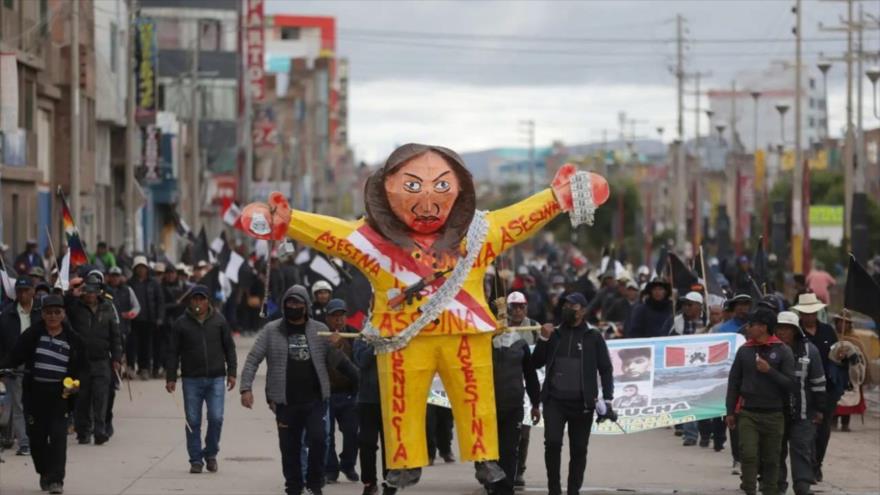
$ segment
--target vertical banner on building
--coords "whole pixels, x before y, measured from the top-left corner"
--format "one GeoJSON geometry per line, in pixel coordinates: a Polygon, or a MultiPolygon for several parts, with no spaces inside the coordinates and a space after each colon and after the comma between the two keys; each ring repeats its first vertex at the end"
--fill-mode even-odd
{"type": "Polygon", "coordinates": [[[135,118],[138,124],[142,126],[155,123],[157,108],[157,92],[158,54],[155,22],[148,18],[138,17],[135,23],[136,31],[134,53],[134,75],[136,83],[136,109],[135,118]]]}
{"type": "Polygon", "coordinates": [[[18,115],[19,101],[17,59],[15,52],[0,52],[0,130],[4,133],[18,129],[18,115]]]}
{"type": "Polygon", "coordinates": [[[248,73],[252,103],[260,103],[265,97],[265,85],[264,76],[265,72],[264,61],[265,44],[264,25],[264,0],[246,0],[245,31],[246,61],[245,66],[248,73]]]}
{"type": "Polygon", "coordinates": [[[143,129],[142,138],[142,155],[145,173],[144,172],[144,180],[154,182],[159,180],[160,147],[161,131],[157,126],[152,125],[148,125],[143,129]]]}

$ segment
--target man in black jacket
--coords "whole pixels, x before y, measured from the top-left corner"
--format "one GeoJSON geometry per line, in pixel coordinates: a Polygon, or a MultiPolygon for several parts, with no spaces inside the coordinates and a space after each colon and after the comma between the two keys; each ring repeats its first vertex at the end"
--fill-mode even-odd
{"type": "Polygon", "coordinates": [[[544,325],[533,355],[533,362],[536,369],[546,366],[546,376],[541,393],[545,430],[545,462],[547,471],[549,495],[561,495],[560,469],[563,435],[567,422],[570,442],[570,455],[567,491],[569,495],[577,495],[582,485],[586,464],[588,443],[598,396],[597,373],[601,379],[603,399],[610,415],[613,396],[613,369],[605,341],[599,332],[586,325],[586,299],[580,292],[566,295],[560,327],[555,328],[550,324],[544,325]]]}
{"type": "Polygon", "coordinates": [[[760,489],[763,495],[778,495],[778,473],[784,427],[784,411],[788,395],[796,390],[793,353],[787,346],[771,333],[777,322],[776,312],[759,306],[750,316],[747,331],[748,341],[738,350],[729,374],[726,403],[727,413],[726,421],[729,428],[739,430],[740,453],[742,465],[740,488],[748,495],[756,495],[758,472],[760,468],[761,482],[760,489]]]}
{"type": "Polygon", "coordinates": [[[177,269],[169,264],[161,279],[162,300],[164,316],[162,325],[157,328],[157,338],[153,339],[155,355],[160,358],[153,361],[152,368],[152,374],[155,379],[161,375],[161,369],[165,363],[160,359],[164,358],[168,339],[171,332],[171,326],[184,312],[186,308],[184,302],[180,300],[184,295],[188,288],[179,278],[177,269]]]}
{"type": "Polygon", "coordinates": [[[93,432],[96,445],[101,445],[109,439],[106,429],[106,416],[111,379],[114,371],[121,369],[122,347],[114,308],[111,302],[101,296],[101,287],[94,283],[86,283],[82,289],[74,289],[66,304],[66,312],[73,329],[84,339],[89,366],[89,374],[82,377],[80,394],[76,402],[75,421],[78,441],[81,445],[90,443],[93,432]]]}
{"type": "MultiPolygon", "coordinates": [[[[34,288],[30,277],[21,277],[16,280],[15,287],[16,300],[9,303],[0,312],[0,359],[11,352],[22,333],[40,320],[40,312],[34,301],[34,288]]],[[[18,440],[18,448],[16,455],[24,456],[29,455],[30,451],[22,403],[22,377],[10,375],[1,377],[10,399],[12,414],[11,420],[12,424],[11,436],[7,439],[0,439],[0,446],[7,448],[11,447],[14,440],[18,440]]]]}
{"type": "Polygon", "coordinates": [[[189,305],[184,315],[176,320],[171,330],[166,368],[166,389],[170,394],[175,392],[178,367],[181,371],[185,414],[188,428],[186,434],[191,474],[201,473],[204,464],[210,473],[218,470],[217,457],[222,426],[224,405],[224,381],[228,391],[232,390],[236,384],[237,366],[235,347],[230,328],[225,318],[210,305],[209,290],[204,285],[196,285],[190,290],[189,305]],[[205,402],[207,409],[207,429],[204,449],[202,448],[201,429],[202,407],[205,402]]]}
{"type": "Polygon", "coordinates": [[[818,349],[805,336],[800,327],[798,315],[792,312],[785,311],[778,314],[775,332],[779,339],[792,349],[794,355],[797,390],[790,395],[782,447],[779,476],[779,493],[784,494],[788,489],[786,460],[790,450],[792,477],[795,495],[811,495],[810,487],[815,481],[815,474],[813,466],[813,455],[816,424],[821,424],[823,420],[823,413],[826,409],[826,381],[822,362],[818,349]]]}
{"type": "MultiPolygon", "coordinates": [[[[356,471],[358,442],[357,390],[358,384],[343,373],[335,369],[328,369],[331,389],[328,411],[329,436],[325,467],[325,477],[328,483],[336,482],[341,471],[349,481],[356,482],[360,480],[356,471]],[[337,456],[335,436],[335,430],[337,426],[342,434],[343,443],[341,451],[337,456]]],[[[342,299],[331,299],[326,306],[326,323],[329,331],[341,333],[358,333],[356,329],[346,324],[347,306],[342,299]]],[[[353,360],[353,338],[339,338],[332,345],[343,353],[349,360],[353,360]]]]}
{"type": "Polygon", "coordinates": [[[88,363],[84,341],[65,321],[64,299],[57,295],[48,295],[43,299],[41,307],[41,321],[33,325],[21,335],[8,358],[0,360],[0,368],[11,368],[24,365],[25,371],[23,386],[23,405],[35,469],[40,476],[40,488],[53,494],[62,494],[65,474],[67,437],[68,392],[62,383],[66,377],[76,380],[88,374],[88,363]]]}
{"type": "Polygon", "coordinates": [[[487,487],[487,491],[494,495],[512,495],[514,491],[514,482],[518,476],[518,449],[524,414],[523,397],[527,394],[531,404],[531,420],[534,425],[540,420],[540,385],[527,342],[519,332],[506,332],[493,337],[493,376],[495,387],[495,398],[499,451],[499,464],[505,473],[505,478],[487,487]]]}
{"type": "MultiPolygon", "coordinates": [[[[153,365],[158,366],[163,358],[154,351],[153,342],[154,336],[164,320],[164,313],[163,298],[160,285],[150,274],[146,258],[138,255],[134,260],[134,275],[129,282],[137,298],[141,310],[133,320],[131,324],[138,364],[138,375],[142,380],[149,380],[153,365]]],[[[133,367],[133,362],[128,364],[133,367]]]]}

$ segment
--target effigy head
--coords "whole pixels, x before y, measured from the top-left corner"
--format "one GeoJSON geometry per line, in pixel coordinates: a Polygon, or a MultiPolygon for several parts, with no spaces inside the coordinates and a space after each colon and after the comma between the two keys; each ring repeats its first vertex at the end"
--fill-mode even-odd
{"type": "Polygon", "coordinates": [[[418,144],[407,144],[398,148],[391,154],[383,167],[370,176],[365,186],[365,199],[368,224],[378,232],[398,244],[407,247],[412,245],[412,234],[437,236],[432,248],[439,251],[457,249],[475,213],[475,190],[472,177],[458,154],[451,150],[443,147],[418,144]]]}

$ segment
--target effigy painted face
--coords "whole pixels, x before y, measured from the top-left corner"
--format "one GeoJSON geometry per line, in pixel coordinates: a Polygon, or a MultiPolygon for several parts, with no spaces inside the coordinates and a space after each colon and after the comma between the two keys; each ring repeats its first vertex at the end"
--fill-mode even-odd
{"type": "Polygon", "coordinates": [[[384,187],[391,209],[395,216],[413,231],[420,234],[434,234],[444,226],[460,193],[459,179],[451,166],[440,154],[430,151],[408,161],[385,178],[384,187]]]}

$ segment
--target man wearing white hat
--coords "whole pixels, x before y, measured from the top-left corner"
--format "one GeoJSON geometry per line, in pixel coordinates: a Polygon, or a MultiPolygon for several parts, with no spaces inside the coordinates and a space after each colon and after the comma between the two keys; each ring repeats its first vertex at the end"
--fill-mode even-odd
{"type": "Polygon", "coordinates": [[[786,493],[788,487],[787,476],[786,459],[790,451],[792,480],[795,495],[811,495],[810,486],[815,480],[815,474],[812,463],[815,444],[815,425],[822,423],[826,404],[826,380],[819,351],[805,336],[801,329],[798,315],[789,311],[784,311],[777,314],[776,335],[793,351],[795,362],[795,372],[798,388],[789,398],[789,409],[786,420],[781,453],[779,476],[779,493],[786,493]]]}
{"type": "MultiPolygon", "coordinates": [[[[507,322],[509,327],[528,326],[538,325],[538,323],[527,317],[528,301],[523,292],[513,291],[507,297],[507,307],[508,315],[507,322]]],[[[514,486],[521,487],[525,486],[524,475],[527,460],[530,435],[530,426],[522,424],[519,431],[519,444],[517,448],[517,459],[516,474],[513,480],[514,486]]],[[[536,340],[536,332],[525,332],[515,334],[520,337],[529,345],[534,345],[536,340]]],[[[528,378],[528,374],[524,369],[523,374],[528,378]]],[[[531,354],[526,347],[526,353],[531,354]]]]}
{"type": "Polygon", "coordinates": [[[703,296],[699,293],[695,291],[690,291],[680,301],[681,312],[674,318],[670,317],[664,326],[669,330],[664,333],[672,336],[683,335],[690,335],[706,332],[702,320],[703,296]]]}
{"type": "MultiPolygon", "coordinates": [[[[153,341],[155,335],[164,318],[164,308],[161,288],[155,278],[150,276],[150,270],[146,256],[135,256],[133,263],[133,277],[129,280],[129,284],[136,296],[141,310],[132,321],[131,326],[138,363],[138,375],[143,380],[149,379],[154,365],[157,369],[161,362],[160,356],[154,354],[153,341]]],[[[135,363],[128,363],[133,367],[135,363]]]]}
{"type": "Polygon", "coordinates": [[[842,387],[837,393],[835,390],[833,376],[837,375],[834,369],[837,365],[830,360],[831,347],[838,341],[834,327],[818,320],[818,313],[826,307],[813,292],[799,294],[797,304],[791,308],[798,313],[801,327],[809,341],[816,346],[822,361],[826,379],[826,405],[822,422],[817,425],[814,461],[814,466],[816,481],[823,481],[822,465],[830,438],[833,412],[837,402],[842,394],[842,387]]]}

